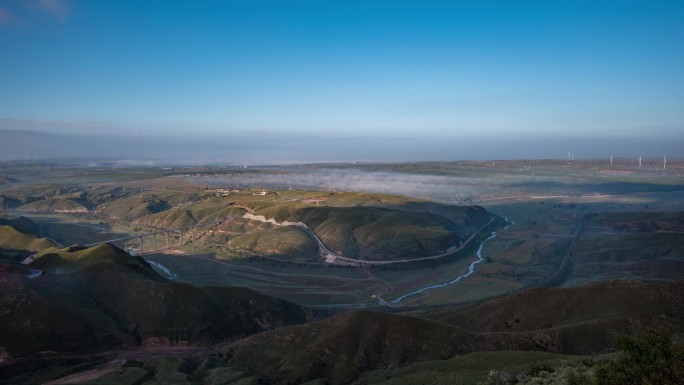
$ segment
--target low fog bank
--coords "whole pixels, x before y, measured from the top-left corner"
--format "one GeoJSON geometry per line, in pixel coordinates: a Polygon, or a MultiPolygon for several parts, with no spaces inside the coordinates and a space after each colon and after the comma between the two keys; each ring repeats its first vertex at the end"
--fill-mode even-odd
{"type": "MultiPolygon", "coordinates": [[[[533,171],[518,173],[501,169],[483,172],[471,171],[446,175],[433,175],[403,171],[377,171],[353,167],[342,168],[321,166],[293,166],[280,168],[278,172],[270,173],[266,172],[213,176],[193,176],[185,177],[198,184],[226,188],[253,188],[271,190],[284,190],[345,191],[394,194],[410,196],[448,204],[481,204],[490,207],[503,198],[577,194],[607,194],[611,195],[636,194],[671,193],[684,191],[684,184],[652,183],[643,180],[644,174],[622,175],[620,180],[595,176],[585,170],[576,172],[569,170],[550,173],[546,172],[537,173],[533,171]]],[[[652,203],[652,197],[647,200],[652,203]]]]}
{"type": "Polygon", "coordinates": [[[328,191],[348,191],[399,194],[428,199],[446,203],[469,203],[479,196],[497,193],[504,185],[522,184],[530,181],[543,182],[555,180],[547,177],[539,177],[515,175],[508,176],[499,174],[488,177],[479,177],[424,175],[399,172],[381,172],[356,169],[329,169],[325,168],[293,169],[289,172],[280,174],[264,174],[221,176],[190,177],[194,182],[228,188],[260,188],[277,190],[294,189],[328,191]]]}
{"type": "Polygon", "coordinates": [[[475,137],[471,134],[465,136],[449,135],[442,137],[384,137],[338,136],[334,134],[308,135],[283,135],[260,133],[246,133],[238,135],[208,136],[194,136],[189,133],[183,136],[69,135],[17,130],[0,130],[0,161],[15,160],[72,158],[125,159],[132,165],[139,161],[141,165],[178,164],[227,164],[234,165],[289,164],[320,162],[351,162],[355,161],[382,162],[449,160],[526,159],[565,159],[569,150],[574,152],[575,159],[606,157],[610,155],[627,157],[650,156],[661,157],[665,154],[674,157],[683,156],[682,137],[606,139],[561,137],[550,135],[544,138],[518,137],[475,137]]]}

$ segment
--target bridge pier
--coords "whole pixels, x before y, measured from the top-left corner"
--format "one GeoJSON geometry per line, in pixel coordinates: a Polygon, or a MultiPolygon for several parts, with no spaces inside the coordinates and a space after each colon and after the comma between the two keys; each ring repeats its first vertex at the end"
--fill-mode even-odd
{"type": "Polygon", "coordinates": [[[156,252],[158,249],[156,234],[164,234],[166,244],[166,248],[172,248],[175,241],[172,238],[177,230],[179,239],[178,247],[184,247],[183,234],[184,230],[190,229],[190,239],[186,242],[189,244],[194,242],[213,227],[228,219],[224,217],[224,220],[210,223],[204,223],[173,229],[163,229],[145,234],[141,233],[136,235],[92,243],[86,244],[87,248],[106,242],[113,243],[118,242],[123,245],[123,249],[129,253],[135,253],[135,239],[138,239],[139,255],[144,254],[144,238],[152,236],[152,251],[156,252]],[[200,233],[196,234],[195,228],[200,228],[200,233]]]}

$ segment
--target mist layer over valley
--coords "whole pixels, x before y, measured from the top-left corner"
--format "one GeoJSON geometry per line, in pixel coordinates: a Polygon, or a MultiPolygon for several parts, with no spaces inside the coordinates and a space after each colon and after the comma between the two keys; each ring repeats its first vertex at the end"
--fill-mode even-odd
{"type": "Polygon", "coordinates": [[[225,375],[246,380],[283,383],[325,379],[334,383],[377,382],[380,370],[383,378],[403,375],[405,369],[425,383],[426,369],[409,365],[446,365],[434,375],[442,379],[454,370],[473,384],[485,377],[493,364],[507,354],[526,365],[542,360],[561,376],[561,358],[591,375],[604,361],[578,364],[582,353],[611,351],[609,330],[630,330],[630,319],[678,333],[684,313],[678,300],[684,275],[681,204],[683,164],[671,160],[666,169],[658,168],[658,159],[620,160],[562,161],[554,160],[328,164],[257,167],[215,166],[126,167],[102,164],[84,168],[79,162],[2,162],[0,253],[0,307],[5,330],[0,334],[1,374],[18,383],[64,378],[71,373],[62,360],[67,354],[82,364],[84,377],[92,370],[105,382],[134,384],[142,378],[162,378],[166,370],[187,373],[186,367],[210,365],[215,369],[192,371],[197,379],[225,375]],[[323,354],[313,363],[304,362],[310,351],[329,351],[332,345],[346,353],[342,356],[323,354]],[[636,311],[624,299],[652,298],[654,292],[666,294],[636,311]],[[473,354],[484,368],[450,361],[473,354]],[[557,297],[574,298],[575,305],[557,307],[557,297]],[[520,306],[520,296],[547,309],[520,306]],[[33,355],[44,349],[60,352],[53,357],[33,355]],[[354,349],[362,349],[364,358],[352,359],[354,349]],[[33,365],[48,368],[31,372],[24,369],[33,365]],[[159,361],[178,367],[160,370],[159,361]],[[26,319],[39,329],[25,328],[26,319]],[[294,347],[302,356],[287,353],[294,347]],[[608,318],[599,309],[610,308],[608,318]],[[509,310],[492,314],[492,308],[509,310]],[[379,345],[388,349],[376,354],[379,345]]]}
{"type": "Polygon", "coordinates": [[[516,195],[573,194],[623,194],[627,192],[681,191],[682,184],[659,181],[660,165],[657,160],[651,159],[648,169],[635,167],[635,159],[622,159],[624,171],[611,171],[607,166],[608,160],[582,161],[583,166],[558,168],[562,161],[527,161],[447,162],[350,165],[315,165],[291,167],[257,168],[268,172],[256,174],[241,174],[220,176],[208,175],[187,178],[194,182],[223,187],[259,188],[279,190],[284,189],[296,189],[328,191],[357,191],[408,195],[447,203],[484,202],[504,191],[511,197],[516,195]],[[615,172],[621,176],[613,181],[610,175],[615,172]]]}
{"type": "Polygon", "coordinates": [[[0,385],[299,385],[682,385],[684,371],[684,3],[680,0],[634,1],[176,1],[0,0],[0,385]]]}

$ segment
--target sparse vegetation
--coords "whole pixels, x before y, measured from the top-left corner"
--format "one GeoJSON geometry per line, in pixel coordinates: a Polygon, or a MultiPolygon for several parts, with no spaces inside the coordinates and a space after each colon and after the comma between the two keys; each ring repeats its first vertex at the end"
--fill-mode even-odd
{"type": "Polygon", "coordinates": [[[681,384],[684,379],[684,344],[680,341],[675,341],[672,331],[662,327],[652,326],[642,326],[633,328],[630,333],[617,333],[616,338],[616,347],[622,351],[622,355],[618,358],[597,366],[594,372],[595,385],[672,385],[681,384]]]}
{"type": "Polygon", "coordinates": [[[0,196],[3,209],[19,210],[32,218],[0,219],[0,258],[11,264],[0,267],[0,351],[7,362],[0,365],[0,378],[11,378],[8,383],[42,382],[94,368],[103,368],[112,357],[69,355],[65,352],[103,352],[122,347],[162,349],[147,355],[134,351],[126,363],[91,382],[96,384],[189,383],[433,384],[517,383],[566,385],[675,384],[681,377],[682,346],[678,341],[684,316],[682,283],[680,197],[681,183],[645,177],[625,183],[631,176],[605,176],[560,164],[542,163],[537,174],[560,182],[523,181],[527,166],[510,163],[497,170],[486,164],[393,165],[399,171],[478,177],[491,181],[505,170],[518,178],[499,192],[488,185],[465,199],[434,195],[443,201],[484,203],[491,212],[510,218],[491,224],[497,236],[482,246],[483,259],[475,273],[457,284],[409,298],[389,314],[381,313],[380,301],[464,274],[482,240],[490,235],[488,228],[456,258],[399,266],[332,266],[322,261],[312,237],[300,227],[267,222],[304,222],[329,248],[355,258],[390,259],[434,254],[461,242],[487,222],[490,213],[480,206],[463,207],[394,195],[343,192],[231,188],[214,189],[185,179],[160,178],[155,172],[124,170],[116,183],[95,184],[117,174],[81,172],[91,182],[74,185],[52,179],[22,186],[14,175],[0,196]],[[175,272],[174,282],[159,275],[143,260],[110,246],[58,248],[38,235],[83,243],[155,230],[222,221],[181,252],[146,256],[175,272]],[[378,307],[368,311],[342,312],[333,306],[308,309],[246,289],[230,288],[226,285],[247,286],[303,304],[378,307]],[[551,283],[579,288],[528,288],[549,281],[565,265],[566,271],[551,283]],[[666,329],[645,328],[625,335],[635,320],[645,325],[660,324],[666,329]],[[37,260],[26,267],[15,264],[37,251],[37,260]],[[189,352],[181,357],[161,352],[170,347],[189,352]],[[282,327],[307,322],[314,316],[336,316],[299,326],[282,327]],[[609,337],[613,330],[622,331],[614,348],[609,337]],[[246,213],[265,216],[266,222],[242,217],[246,213]],[[616,199],[592,194],[632,193],[616,199]],[[41,350],[57,351],[52,357],[34,355],[41,350]],[[644,205],[640,192],[648,191],[650,202],[644,205]],[[589,285],[615,278],[630,278],[589,285]]]}
{"type": "Polygon", "coordinates": [[[615,346],[619,349],[618,353],[588,359],[554,362],[543,361],[534,363],[525,371],[518,372],[490,371],[487,381],[480,382],[483,385],[507,385],[511,384],[528,385],[653,385],[672,385],[681,384],[684,373],[684,346],[675,340],[671,330],[661,326],[652,326],[636,325],[627,332],[615,333],[615,346]]]}

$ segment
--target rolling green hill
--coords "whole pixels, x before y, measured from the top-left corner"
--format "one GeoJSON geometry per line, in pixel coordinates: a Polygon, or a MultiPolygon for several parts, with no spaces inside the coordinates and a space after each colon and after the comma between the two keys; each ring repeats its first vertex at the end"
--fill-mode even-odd
{"type": "Polygon", "coordinates": [[[287,257],[293,260],[315,260],[317,255],[318,249],[315,243],[302,231],[295,227],[286,226],[273,228],[272,226],[264,225],[265,229],[257,230],[253,230],[237,236],[231,237],[227,244],[230,249],[238,252],[243,250],[260,255],[267,256],[282,256],[287,257]]]}
{"type": "Polygon", "coordinates": [[[244,212],[225,200],[213,198],[206,199],[176,207],[152,214],[139,217],[136,221],[136,223],[157,227],[168,228],[174,228],[190,226],[199,223],[215,222],[223,219],[227,217],[241,216],[244,212]]]}
{"type": "Polygon", "coordinates": [[[29,268],[43,270],[45,274],[36,278],[14,278],[4,284],[0,296],[0,345],[13,354],[25,354],[41,350],[68,352],[94,351],[116,347],[131,347],[151,341],[164,344],[204,344],[232,339],[277,327],[305,321],[305,312],[301,307],[243,288],[219,287],[201,287],[169,281],[159,275],[141,258],[133,257],[111,245],[103,244],[92,248],[74,247],[62,249],[49,249],[41,252],[29,268]]]}
{"type": "Polygon", "coordinates": [[[6,223],[12,223],[12,225],[6,225],[0,224],[0,256],[4,256],[14,260],[22,259],[40,250],[56,246],[53,242],[45,238],[40,238],[30,233],[19,230],[13,226],[17,225],[20,227],[31,227],[29,222],[21,221],[13,221],[1,220],[6,223]]]}
{"type": "Polygon", "coordinates": [[[286,220],[294,222],[305,222],[333,252],[340,252],[344,256],[349,258],[386,260],[426,256],[442,253],[448,248],[459,243],[461,239],[455,233],[456,226],[444,218],[434,214],[412,213],[385,208],[371,207],[308,207],[293,211],[286,220]]]}
{"type": "Polygon", "coordinates": [[[14,209],[22,205],[21,201],[15,198],[4,195],[0,195],[0,209],[14,209]]]}
{"type": "Polygon", "coordinates": [[[98,206],[98,213],[102,214],[114,220],[133,220],[143,216],[160,212],[167,210],[171,207],[168,202],[162,199],[150,197],[140,197],[136,195],[118,199],[115,204],[107,203],[98,206]]]}
{"type": "Polygon", "coordinates": [[[270,383],[300,383],[322,378],[337,384],[348,383],[363,372],[378,368],[398,367],[411,362],[442,359],[475,350],[480,342],[478,337],[450,325],[419,318],[365,311],[358,311],[294,328],[285,328],[244,340],[224,350],[231,366],[244,367],[263,376],[270,383]]]}
{"type": "Polygon", "coordinates": [[[529,289],[518,293],[490,300],[464,308],[432,311],[423,315],[432,319],[452,324],[473,332],[516,332],[543,329],[551,327],[574,325],[584,322],[589,322],[600,319],[637,318],[644,316],[663,314],[679,317],[684,317],[684,303],[678,303],[675,299],[684,295],[684,284],[672,282],[653,283],[619,280],[574,288],[554,288],[550,287],[529,289]]]}
{"type": "Polygon", "coordinates": [[[88,212],[88,207],[86,207],[81,199],[68,196],[61,196],[59,197],[44,199],[36,201],[20,206],[18,209],[22,211],[33,212],[54,212],[79,213],[88,212]]]}
{"type": "MultiPolygon", "coordinates": [[[[450,247],[458,244],[489,221],[490,215],[480,207],[462,207],[442,205],[396,196],[353,193],[328,193],[282,192],[261,196],[248,191],[223,197],[197,196],[197,200],[171,207],[160,198],[129,196],[98,206],[98,212],[113,219],[126,219],[138,224],[161,228],[175,228],[216,221],[226,218],[239,218],[247,212],[279,222],[304,223],[332,250],[350,258],[391,260],[397,258],[412,258],[440,254],[450,247]]],[[[222,243],[226,249],[236,248],[253,254],[287,256],[299,259],[309,256],[315,258],[310,249],[316,245],[299,232],[270,227],[259,227],[253,235],[248,227],[244,227],[244,233],[235,230],[225,231],[221,234],[208,234],[207,239],[222,243]],[[274,239],[284,235],[289,239],[285,242],[275,242],[274,239]]]]}
{"type": "Polygon", "coordinates": [[[37,223],[30,219],[23,216],[13,218],[6,218],[0,217],[0,225],[4,225],[11,226],[20,231],[34,235],[38,235],[40,231],[40,227],[37,223]]]}
{"type": "Polygon", "coordinates": [[[610,330],[624,328],[631,322],[639,320],[647,323],[656,320],[677,326],[684,325],[684,304],[677,298],[684,298],[684,284],[675,282],[649,283],[633,281],[613,281],[569,289],[553,288],[537,288],[491,300],[462,309],[448,309],[426,313],[425,317],[455,325],[465,330],[476,333],[523,333],[536,332],[554,335],[553,345],[538,346],[542,349],[571,354],[586,354],[604,349],[610,342],[610,330]]]}
{"type": "Polygon", "coordinates": [[[23,205],[37,200],[37,198],[21,194],[2,194],[0,197],[0,209],[15,209],[23,205]]]}
{"type": "Polygon", "coordinates": [[[367,371],[382,369],[395,369],[411,363],[441,360],[479,351],[543,351],[564,354],[589,354],[602,351],[610,347],[610,335],[613,330],[626,330],[633,321],[665,323],[675,329],[684,330],[684,304],[680,303],[684,293],[684,283],[657,283],[613,282],[572,289],[534,289],[489,301],[462,309],[456,308],[429,312],[421,317],[363,311],[355,311],[332,318],[300,326],[278,329],[250,337],[224,349],[223,353],[229,365],[246,368],[265,377],[269,383],[298,383],[321,378],[334,383],[348,383],[367,371]]]}
{"type": "MultiPolygon", "coordinates": [[[[388,260],[424,257],[443,253],[450,247],[457,245],[488,222],[492,216],[480,207],[461,207],[440,205],[418,202],[396,206],[389,205],[377,206],[366,205],[336,206],[341,202],[329,201],[324,205],[291,202],[265,201],[263,202],[250,202],[248,206],[253,213],[278,222],[304,223],[323,241],[330,250],[348,258],[372,260],[388,260]],[[425,203],[425,211],[420,211],[425,203]]],[[[345,202],[354,201],[348,198],[345,202]]]]}
{"type": "MultiPolygon", "coordinates": [[[[630,320],[644,323],[655,322],[681,332],[684,319],[681,301],[684,283],[641,283],[619,281],[610,283],[570,289],[534,289],[461,308],[450,308],[418,312],[411,315],[382,313],[371,311],[354,311],[303,325],[282,327],[221,345],[209,351],[175,358],[162,352],[131,361],[89,384],[138,384],[145,381],[174,384],[198,383],[293,384],[305,383],[316,384],[399,384],[454,383],[474,384],[484,380],[491,369],[518,371],[530,370],[531,364],[542,365],[533,373],[539,373],[546,368],[587,361],[585,355],[604,351],[612,346],[606,337],[616,330],[628,330],[629,311],[641,306],[630,320]]],[[[36,370],[35,378],[54,378],[56,372],[36,370]]],[[[98,327],[106,327],[110,318],[99,319],[98,327]]],[[[113,338],[132,338],[130,333],[120,333],[113,338]]],[[[31,375],[24,374],[17,379],[26,382],[31,375]]],[[[104,348],[106,340],[100,337],[98,346],[104,348]]],[[[68,330],[57,317],[53,322],[68,330]]],[[[78,261],[87,256],[79,255],[70,259],[78,261]]],[[[15,366],[10,365],[0,370],[11,371],[15,366]]],[[[197,309],[197,305],[186,302],[186,306],[197,309]]],[[[51,304],[42,302],[49,312],[51,304]]],[[[87,311],[83,316],[92,317],[87,311]]],[[[24,343],[33,342],[29,337],[24,343]]]]}
{"type": "Polygon", "coordinates": [[[451,246],[456,245],[488,222],[491,216],[480,206],[449,206],[397,196],[355,193],[330,193],[321,197],[296,201],[268,200],[244,202],[254,213],[277,221],[302,222],[314,231],[332,251],[339,251],[345,257],[363,259],[394,259],[422,257],[441,253],[451,246]]]}
{"type": "MultiPolygon", "coordinates": [[[[249,190],[221,195],[210,190],[184,189],[169,191],[158,189],[148,190],[130,185],[120,186],[102,184],[90,186],[37,187],[24,191],[39,197],[25,202],[16,197],[7,197],[5,203],[25,212],[47,212],[92,215],[113,223],[171,229],[218,221],[228,218],[239,218],[248,213],[279,222],[304,223],[334,252],[348,258],[370,260],[386,260],[416,258],[442,254],[451,247],[457,246],[489,221],[492,216],[481,207],[449,206],[401,196],[349,192],[341,193],[294,191],[269,192],[264,195],[259,191],[249,190]]],[[[248,255],[276,256],[319,262],[313,239],[300,231],[268,227],[245,226],[243,233],[232,231],[215,231],[207,234],[206,240],[226,251],[223,256],[248,255]],[[276,240],[284,236],[286,240],[282,242],[276,240]]]]}

